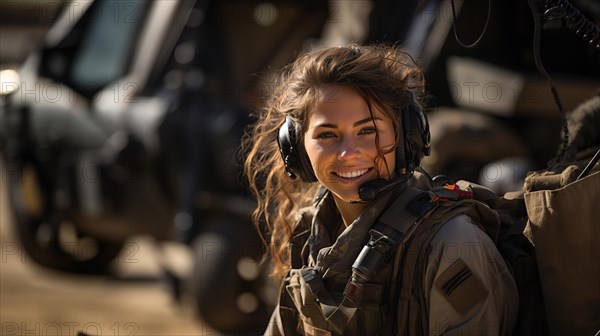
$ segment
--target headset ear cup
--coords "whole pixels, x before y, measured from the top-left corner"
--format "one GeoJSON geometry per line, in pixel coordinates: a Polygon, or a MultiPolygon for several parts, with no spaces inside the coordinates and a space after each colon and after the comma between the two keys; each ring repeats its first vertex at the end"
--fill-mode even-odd
{"type": "Polygon", "coordinates": [[[407,106],[401,110],[401,117],[404,134],[404,158],[403,158],[407,171],[410,172],[420,165],[421,157],[430,155],[430,134],[428,121],[420,105],[416,100],[413,92],[409,92],[407,106]]]}
{"type": "Polygon", "coordinates": [[[423,146],[422,153],[425,156],[429,156],[431,152],[431,137],[428,119],[423,110],[419,107],[417,111],[418,117],[419,122],[421,127],[421,133],[423,142],[423,146]]]}
{"type": "Polygon", "coordinates": [[[286,172],[291,179],[296,179],[297,176],[293,169],[294,163],[293,143],[289,133],[289,125],[290,119],[286,118],[285,122],[279,129],[277,141],[282,160],[283,160],[286,172]]]}
{"type": "Polygon", "coordinates": [[[305,182],[316,182],[317,180],[309,158],[307,154],[303,145],[298,145],[298,160],[300,164],[300,168],[299,168],[298,172],[301,178],[305,182]]]}
{"type": "Polygon", "coordinates": [[[285,121],[279,130],[277,140],[281,156],[284,162],[286,173],[287,171],[289,177],[293,179],[300,177],[303,182],[313,182],[317,181],[308,157],[302,145],[297,143],[296,138],[295,129],[292,118],[287,115],[285,121]]]}

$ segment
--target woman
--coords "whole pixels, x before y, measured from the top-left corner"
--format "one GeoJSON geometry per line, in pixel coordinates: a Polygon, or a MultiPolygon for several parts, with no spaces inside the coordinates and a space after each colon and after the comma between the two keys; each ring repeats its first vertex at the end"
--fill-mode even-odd
{"type": "Polygon", "coordinates": [[[299,57],[282,71],[277,85],[245,144],[249,148],[245,169],[252,189],[259,203],[253,218],[266,234],[266,239],[273,266],[273,276],[281,286],[280,298],[265,335],[279,335],[474,334],[509,334],[515,322],[517,311],[516,287],[504,262],[491,240],[470,217],[449,211],[442,216],[433,202],[414,203],[432,187],[429,177],[418,168],[421,157],[429,152],[429,132],[426,119],[413,95],[423,93],[424,82],[422,73],[408,54],[390,46],[352,46],[315,50],[299,57]],[[411,253],[431,227],[437,227],[420,253],[411,253]]]}

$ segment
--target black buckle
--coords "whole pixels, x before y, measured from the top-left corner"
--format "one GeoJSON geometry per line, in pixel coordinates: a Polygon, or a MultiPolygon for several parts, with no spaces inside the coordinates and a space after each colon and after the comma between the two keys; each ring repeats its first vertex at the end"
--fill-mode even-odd
{"type": "Polygon", "coordinates": [[[395,250],[396,244],[393,240],[386,235],[376,230],[372,229],[369,232],[371,237],[367,245],[373,248],[379,252],[387,258],[389,257],[391,253],[395,250]]]}

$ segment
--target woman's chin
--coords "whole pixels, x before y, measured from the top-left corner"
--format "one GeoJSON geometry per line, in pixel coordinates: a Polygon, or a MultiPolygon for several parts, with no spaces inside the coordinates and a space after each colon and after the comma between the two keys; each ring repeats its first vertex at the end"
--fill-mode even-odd
{"type": "Polygon", "coordinates": [[[358,192],[353,192],[355,193],[343,193],[345,194],[338,193],[334,193],[338,199],[346,203],[354,203],[361,202],[361,200],[358,194],[358,192]]]}

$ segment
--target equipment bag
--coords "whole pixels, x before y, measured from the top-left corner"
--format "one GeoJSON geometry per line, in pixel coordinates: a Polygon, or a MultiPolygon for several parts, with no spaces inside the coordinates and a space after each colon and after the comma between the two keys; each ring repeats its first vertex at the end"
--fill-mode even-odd
{"type": "Polygon", "coordinates": [[[526,180],[525,187],[527,191],[524,196],[527,207],[528,222],[526,232],[534,244],[544,297],[550,335],[595,335],[600,329],[600,244],[600,170],[574,182],[581,169],[577,165],[572,165],[554,174],[533,173],[526,180]]]}

